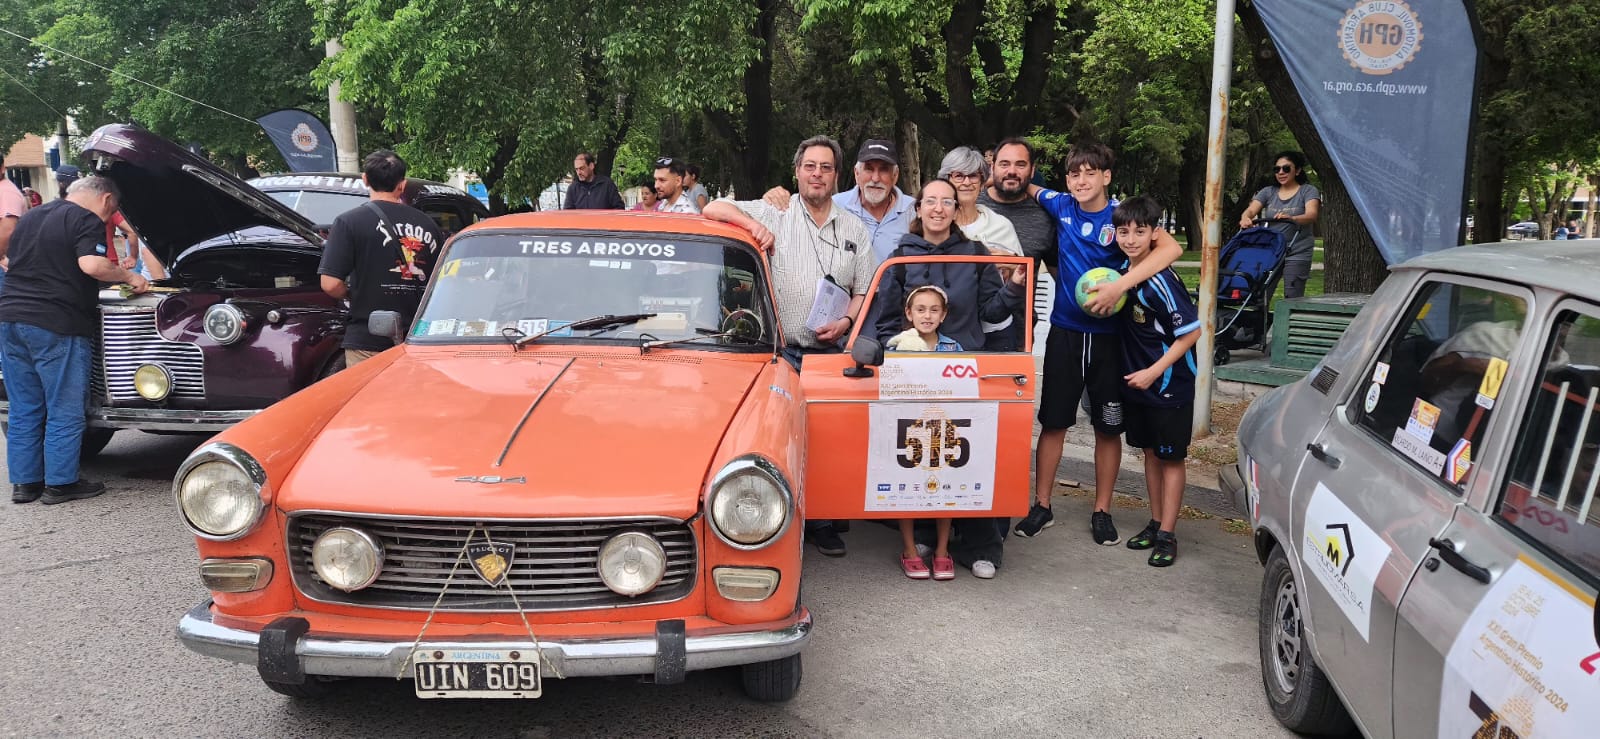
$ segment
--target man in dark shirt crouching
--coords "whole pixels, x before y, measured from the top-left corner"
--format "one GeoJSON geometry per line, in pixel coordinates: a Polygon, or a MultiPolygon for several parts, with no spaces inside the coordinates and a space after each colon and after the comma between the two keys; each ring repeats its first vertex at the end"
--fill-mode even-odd
{"type": "Polygon", "coordinates": [[[94,341],[100,324],[98,293],[100,282],[127,283],[137,294],[148,290],[148,280],[107,259],[106,220],[120,208],[115,186],[103,177],[92,176],[72,182],[65,197],[30,210],[20,219],[10,240],[9,269],[0,297],[0,360],[10,405],[7,434],[7,460],[15,504],[40,500],[45,505],[97,496],[106,490],[104,484],[79,477],[80,450],[86,423],[94,341]]]}

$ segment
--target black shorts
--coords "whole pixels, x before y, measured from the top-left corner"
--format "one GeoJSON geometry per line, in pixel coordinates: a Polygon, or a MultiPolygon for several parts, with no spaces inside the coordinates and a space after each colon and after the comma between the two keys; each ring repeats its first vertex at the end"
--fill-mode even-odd
{"type": "Polygon", "coordinates": [[[1079,401],[1087,396],[1086,408],[1095,431],[1115,435],[1123,432],[1121,387],[1123,383],[1121,368],[1121,346],[1117,334],[1088,334],[1051,325],[1047,340],[1038,418],[1044,429],[1066,429],[1076,424],[1079,401]]]}
{"type": "Polygon", "coordinates": [[[1129,446],[1152,451],[1158,459],[1169,461],[1180,461],[1186,459],[1188,446],[1192,438],[1193,402],[1178,407],[1162,407],[1134,404],[1127,405],[1125,409],[1126,439],[1129,446]]]}

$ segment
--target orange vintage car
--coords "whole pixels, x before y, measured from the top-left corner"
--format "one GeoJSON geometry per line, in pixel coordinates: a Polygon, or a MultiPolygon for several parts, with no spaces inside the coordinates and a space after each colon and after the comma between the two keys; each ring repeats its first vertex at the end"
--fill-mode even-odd
{"type": "Polygon", "coordinates": [[[398,327],[395,313],[374,313],[369,329],[406,339],[397,347],[295,394],[210,440],[185,460],[173,483],[179,511],[198,542],[201,578],[212,596],[181,619],[179,639],[196,652],[256,666],[267,687],[287,695],[314,698],[345,677],[412,679],[419,697],[537,697],[548,677],[641,675],[672,684],[688,671],[739,666],[748,696],[783,701],[796,692],[813,617],[800,600],[802,516],[854,518],[948,515],[1020,515],[1026,507],[1034,368],[1029,354],[888,354],[869,337],[856,337],[850,354],[808,357],[803,374],[783,358],[766,259],[745,231],[695,217],[590,211],[531,214],[488,219],[461,232],[446,246],[414,324],[398,327]]]}

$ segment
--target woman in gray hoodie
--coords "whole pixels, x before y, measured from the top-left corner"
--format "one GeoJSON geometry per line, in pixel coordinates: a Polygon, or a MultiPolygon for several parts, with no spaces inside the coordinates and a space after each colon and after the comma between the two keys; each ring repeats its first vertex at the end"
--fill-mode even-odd
{"type": "MultiPolygon", "coordinates": [[[[894,266],[881,280],[875,303],[886,306],[901,306],[908,291],[924,285],[936,285],[948,294],[949,313],[940,331],[969,351],[981,351],[985,343],[981,322],[1001,323],[1021,306],[1024,285],[1004,280],[995,265],[976,263],[921,263],[894,266]]],[[[944,178],[926,182],[914,200],[918,215],[890,257],[949,256],[989,256],[987,248],[967,238],[955,223],[958,206],[954,184],[944,178]]],[[[874,333],[883,342],[906,328],[902,311],[885,309],[880,314],[874,333]]]]}

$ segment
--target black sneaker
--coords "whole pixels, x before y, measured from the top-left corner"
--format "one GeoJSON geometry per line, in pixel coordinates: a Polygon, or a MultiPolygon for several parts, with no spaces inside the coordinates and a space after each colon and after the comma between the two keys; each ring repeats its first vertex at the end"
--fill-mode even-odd
{"type": "Polygon", "coordinates": [[[23,504],[32,502],[38,499],[44,491],[45,487],[44,483],[40,482],[32,483],[18,484],[13,486],[12,501],[15,504],[23,504]]]}
{"type": "Polygon", "coordinates": [[[47,486],[42,493],[40,502],[45,505],[52,505],[69,501],[95,497],[103,493],[106,489],[104,483],[92,482],[81,478],[71,484],[60,486],[47,486]]]}
{"type": "Polygon", "coordinates": [[[823,525],[808,526],[805,533],[806,539],[816,546],[821,554],[832,557],[841,557],[846,555],[847,551],[845,543],[831,524],[821,524],[823,525]]]}
{"type": "Polygon", "coordinates": [[[1113,546],[1121,541],[1113,522],[1110,513],[1103,511],[1094,511],[1091,517],[1091,529],[1093,537],[1096,543],[1105,546],[1113,546]]]}
{"type": "Polygon", "coordinates": [[[1034,503],[1028,514],[1014,529],[1014,533],[1020,537],[1029,538],[1036,536],[1043,530],[1054,525],[1053,514],[1050,507],[1034,503]]]}
{"type": "Polygon", "coordinates": [[[1154,546],[1154,539],[1155,535],[1160,529],[1160,523],[1152,518],[1147,524],[1139,533],[1131,537],[1127,540],[1126,545],[1129,549],[1138,550],[1148,549],[1154,546]]]}
{"type": "Polygon", "coordinates": [[[1154,548],[1147,562],[1150,566],[1159,567],[1171,566],[1175,561],[1177,549],[1175,534],[1167,531],[1158,531],[1154,540],[1154,548]]]}

